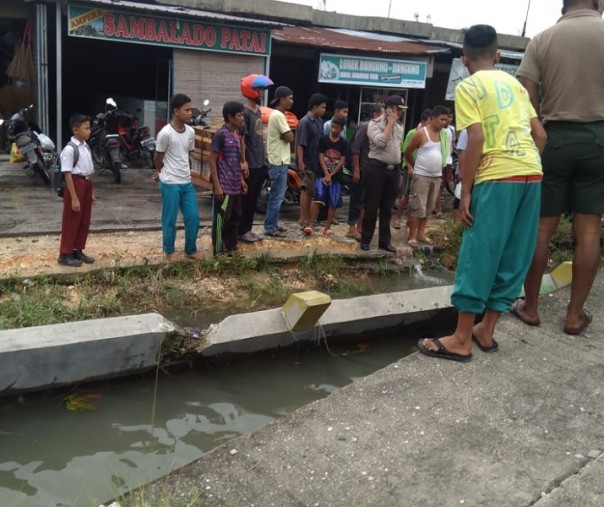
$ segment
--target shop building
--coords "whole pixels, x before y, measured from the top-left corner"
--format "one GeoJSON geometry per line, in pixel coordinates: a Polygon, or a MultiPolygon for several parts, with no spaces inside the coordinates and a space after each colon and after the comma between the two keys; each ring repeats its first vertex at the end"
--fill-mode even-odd
{"type": "MultiPolygon", "coordinates": [[[[206,98],[213,108],[212,115],[220,117],[223,102],[241,99],[239,87],[241,76],[251,73],[267,73],[271,51],[271,29],[279,23],[181,7],[123,0],[63,1],[33,4],[21,1],[3,0],[0,10],[0,38],[4,33],[20,40],[29,21],[31,28],[31,53],[34,69],[32,83],[15,83],[4,79],[0,85],[29,90],[12,101],[2,100],[2,112],[6,117],[32,101],[36,106],[32,118],[61,145],[69,138],[68,117],[77,112],[93,115],[103,110],[108,97],[115,98],[119,108],[129,110],[154,133],[167,121],[169,96],[177,91],[191,96],[194,105],[200,108],[206,98]]],[[[0,65],[7,66],[5,59],[0,59],[0,65]]]]}
{"type": "Polygon", "coordinates": [[[400,37],[351,30],[314,27],[300,27],[288,26],[273,31],[273,50],[271,58],[271,77],[275,83],[290,86],[294,91],[294,112],[299,115],[305,114],[308,97],[315,92],[324,93],[330,100],[329,108],[337,98],[349,103],[349,122],[353,125],[368,119],[371,106],[375,103],[383,103],[388,95],[401,94],[409,107],[408,118],[414,119],[416,109],[423,107],[425,94],[430,87],[433,74],[435,56],[449,54],[449,49],[424,44],[400,37]]]}

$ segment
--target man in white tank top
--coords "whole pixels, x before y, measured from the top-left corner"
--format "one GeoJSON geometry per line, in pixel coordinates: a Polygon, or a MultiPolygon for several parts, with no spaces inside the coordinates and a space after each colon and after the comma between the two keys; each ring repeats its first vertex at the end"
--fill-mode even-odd
{"type": "Polygon", "coordinates": [[[411,248],[418,248],[418,241],[429,245],[433,242],[426,236],[427,219],[435,208],[441,181],[443,167],[446,162],[446,155],[441,144],[440,131],[446,127],[448,119],[448,109],[442,106],[436,106],[432,111],[431,117],[424,128],[419,129],[411,140],[404,153],[407,164],[409,177],[411,177],[411,192],[409,204],[409,236],[408,243],[411,248]]]}

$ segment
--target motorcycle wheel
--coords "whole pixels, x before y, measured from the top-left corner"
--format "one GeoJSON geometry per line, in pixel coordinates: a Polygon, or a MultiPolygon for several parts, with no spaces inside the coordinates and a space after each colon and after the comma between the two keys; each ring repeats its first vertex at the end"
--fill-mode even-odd
{"type": "Polygon", "coordinates": [[[142,154],[144,161],[146,167],[153,169],[155,168],[153,157],[153,153],[149,150],[147,149],[143,149],[142,154]]]}
{"type": "Polygon", "coordinates": [[[256,212],[260,214],[266,214],[267,205],[268,201],[268,197],[270,189],[270,181],[271,180],[267,179],[262,186],[255,208],[256,212]]]}
{"type": "Polygon", "coordinates": [[[119,161],[115,161],[112,166],[113,179],[116,184],[122,183],[121,182],[121,175],[122,165],[119,161]]]}
{"type": "Polygon", "coordinates": [[[51,169],[46,166],[45,162],[38,153],[37,159],[34,165],[34,172],[39,174],[46,185],[50,185],[52,181],[51,174],[51,169]]]}

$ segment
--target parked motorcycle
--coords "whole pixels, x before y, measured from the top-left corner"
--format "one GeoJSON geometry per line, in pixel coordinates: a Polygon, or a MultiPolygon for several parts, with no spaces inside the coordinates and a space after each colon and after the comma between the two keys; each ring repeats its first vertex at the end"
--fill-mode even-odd
{"type": "Polygon", "coordinates": [[[204,99],[201,111],[196,108],[192,108],[192,113],[191,126],[200,126],[204,128],[209,128],[209,125],[206,119],[208,114],[212,110],[211,108],[205,109],[210,103],[208,99],[204,99]]]}
{"type": "Polygon", "coordinates": [[[46,135],[40,131],[39,127],[33,123],[27,122],[27,114],[33,108],[33,104],[20,110],[16,113],[6,122],[6,126],[9,142],[14,139],[18,149],[27,159],[26,164],[24,168],[29,169],[38,174],[48,186],[51,184],[54,168],[57,158],[56,146],[52,140],[46,135]]]}
{"type": "MultiPolygon", "coordinates": [[[[293,163],[288,169],[287,182],[287,186],[283,202],[286,205],[295,205],[300,203],[300,197],[301,189],[300,191],[301,179],[293,163]]],[[[268,198],[270,191],[270,179],[267,178],[262,187],[260,193],[256,206],[256,212],[262,214],[266,213],[268,198]]]]}
{"type": "MultiPolygon", "coordinates": [[[[101,173],[106,169],[111,170],[115,183],[121,183],[121,173],[126,169],[123,165],[120,150],[120,138],[118,134],[110,134],[106,129],[107,118],[111,110],[97,114],[92,121],[92,131],[88,143],[91,149],[93,160],[97,170],[101,173]]],[[[109,101],[113,102],[112,99],[108,99],[108,104],[112,104],[109,101]]]]}
{"type": "Polygon", "coordinates": [[[129,112],[117,109],[117,105],[113,99],[107,99],[107,115],[105,119],[106,129],[110,134],[117,134],[119,137],[122,159],[135,160],[143,160],[147,168],[154,168],[155,140],[150,134],[150,130],[148,126],[138,126],[138,119],[129,112]]]}

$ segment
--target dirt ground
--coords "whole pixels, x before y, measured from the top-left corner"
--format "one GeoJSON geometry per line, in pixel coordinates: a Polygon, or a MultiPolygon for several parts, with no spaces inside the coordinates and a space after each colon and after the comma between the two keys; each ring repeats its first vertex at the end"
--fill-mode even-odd
{"type": "MultiPolygon", "coordinates": [[[[85,265],[80,268],[67,268],[56,264],[59,250],[59,235],[4,237],[0,237],[0,278],[33,276],[43,274],[51,274],[77,272],[108,267],[128,266],[160,263],[164,261],[161,245],[161,230],[151,231],[105,232],[91,233],[87,241],[86,253],[96,258],[94,265],[85,265]]],[[[243,255],[252,255],[266,252],[272,256],[295,256],[316,251],[322,253],[362,254],[356,241],[346,238],[347,225],[339,225],[334,227],[337,236],[327,239],[318,233],[308,238],[291,226],[287,238],[283,240],[269,239],[253,244],[240,243],[239,249],[243,255]]],[[[211,241],[209,229],[204,228],[199,232],[198,247],[200,255],[211,256],[211,241]]],[[[183,231],[178,231],[176,245],[177,252],[181,252],[176,260],[183,259],[182,252],[184,245],[183,231]]],[[[398,231],[397,243],[402,247],[404,239],[398,231]]]]}

